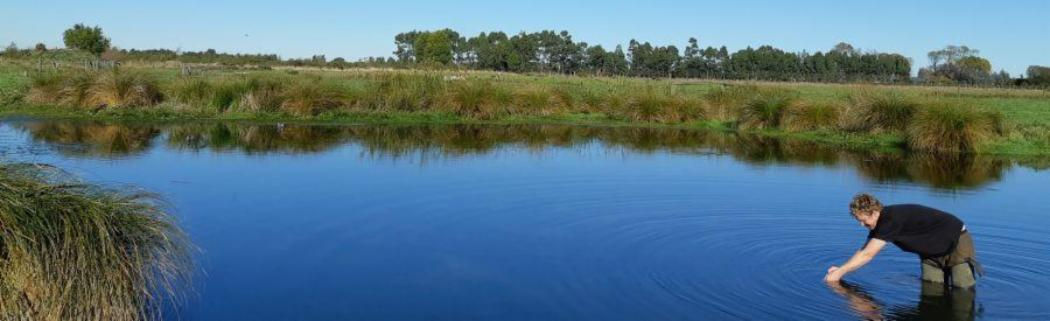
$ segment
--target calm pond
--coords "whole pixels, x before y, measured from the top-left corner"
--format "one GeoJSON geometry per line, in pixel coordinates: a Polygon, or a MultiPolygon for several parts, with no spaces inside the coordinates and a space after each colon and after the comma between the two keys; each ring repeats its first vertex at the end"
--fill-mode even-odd
{"type": "Polygon", "coordinates": [[[1050,320],[1050,201],[1050,160],[916,155],[846,151],[802,142],[687,130],[553,126],[315,126],[235,123],[132,125],[91,122],[8,120],[0,122],[0,157],[8,161],[49,163],[97,184],[141,187],[165,197],[200,250],[193,298],[171,319],[196,320],[629,320],[752,319],[763,320],[946,319],[1050,320]],[[921,203],[953,212],[966,222],[987,272],[974,293],[944,293],[920,284],[918,258],[891,246],[864,269],[846,277],[850,287],[831,289],[821,281],[828,266],[840,264],[864,242],[867,231],[847,214],[850,197],[860,191],[872,192],[888,203],[921,203]]]}

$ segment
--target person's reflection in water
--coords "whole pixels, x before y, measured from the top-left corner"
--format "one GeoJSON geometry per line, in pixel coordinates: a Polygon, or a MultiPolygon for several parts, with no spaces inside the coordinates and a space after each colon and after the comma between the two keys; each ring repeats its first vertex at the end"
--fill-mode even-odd
{"type": "Polygon", "coordinates": [[[929,282],[923,282],[919,300],[915,306],[891,306],[888,310],[883,308],[874,298],[860,287],[843,281],[828,283],[829,287],[836,293],[846,298],[851,309],[863,320],[974,320],[976,312],[975,302],[976,290],[972,288],[964,289],[954,288],[950,289],[941,284],[929,282]]]}

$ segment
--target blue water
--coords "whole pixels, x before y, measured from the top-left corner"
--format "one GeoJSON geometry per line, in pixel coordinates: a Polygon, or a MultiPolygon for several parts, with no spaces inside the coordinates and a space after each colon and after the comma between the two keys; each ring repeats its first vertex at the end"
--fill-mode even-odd
{"type": "Polygon", "coordinates": [[[95,183],[144,188],[164,197],[200,251],[194,293],[171,319],[194,320],[626,320],[755,319],[766,320],[925,319],[1050,320],[1050,280],[1044,275],[1050,266],[1050,205],[1045,201],[1050,178],[1046,159],[955,158],[848,151],[795,142],[678,130],[537,126],[307,126],[264,124],[185,124],[131,125],[54,121],[8,120],[0,123],[0,153],[5,160],[49,163],[95,183]],[[830,288],[820,280],[829,266],[840,264],[862,244],[867,232],[847,213],[847,202],[856,192],[872,192],[887,203],[917,202],[955,213],[970,227],[987,274],[973,293],[943,293],[920,286],[918,258],[894,247],[883,251],[870,265],[848,276],[845,288],[830,288]]]}

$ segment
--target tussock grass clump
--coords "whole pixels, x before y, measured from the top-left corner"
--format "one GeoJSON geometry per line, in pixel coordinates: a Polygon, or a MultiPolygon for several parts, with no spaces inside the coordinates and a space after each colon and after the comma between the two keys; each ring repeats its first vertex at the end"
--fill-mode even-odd
{"type": "Polygon", "coordinates": [[[369,79],[369,84],[360,98],[360,104],[373,109],[399,111],[425,111],[434,107],[438,102],[439,98],[445,89],[445,82],[439,75],[433,74],[413,75],[397,73],[393,74],[380,74],[373,76],[369,79]]]}
{"type": "Polygon", "coordinates": [[[246,81],[242,80],[228,80],[214,84],[212,93],[209,102],[209,106],[220,112],[225,112],[235,105],[248,91],[248,87],[246,81]]]}
{"type": "Polygon", "coordinates": [[[30,82],[30,88],[25,98],[29,102],[41,104],[58,103],[61,98],[61,92],[69,75],[56,72],[40,72],[31,74],[29,78],[30,82]]]}
{"type": "Polygon", "coordinates": [[[1,164],[0,169],[0,320],[161,320],[162,305],[181,302],[182,292],[188,284],[192,266],[188,240],[169,215],[157,206],[157,200],[148,194],[122,192],[98,188],[63,179],[59,172],[37,165],[17,165],[1,164]]]}
{"type": "Polygon", "coordinates": [[[312,80],[304,80],[296,82],[287,88],[284,92],[283,101],[281,105],[281,109],[290,113],[302,116],[309,116],[316,115],[322,112],[334,109],[344,104],[345,100],[345,93],[342,89],[335,85],[322,79],[316,79],[312,80]]]}
{"type": "Polygon", "coordinates": [[[164,99],[155,79],[143,74],[131,72],[122,72],[118,70],[104,73],[98,77],[90,90],[89,102],[91,106],[112,107],[141,107],[155,105],[164,99]]]}
{"type": "Polygon", "coordinates": [[[86,72],[78,72],[72,74],[66,79],[60,92],[61,100],[58,104],[70,106],[84,106],[88,104],[92,92],[91,88],[95,84],[96,78],[93,74],[86,72]]]}
{"type": "Polygon", "coordinates": [[[593,112],[597,112],[602,111],[606,103],[606,97],[610,94],[593,90],[582,90],[580,93],[580,99],[579,99],[581,111],[590,113],[593,112]]]}
{"type": "Polygon", "coordinates": [[[183,78],[176,81],[171,91],[173,97],[181,103],[198,106],[203,106],[210,100],[214,89],[212,83],[204,79],[195,77],[193,78],[183,78]]]}
{"type": "Polygon", "coordinates": [[[832,104],[806,103],[798,103],[790,106],[784,112],[782,123],[783,128],[790,131],[801,131],[825,129],[834,128],[838,123],[842,107],[832,104]]]}
{"type": "Polygon", "coordinates": [[[798,103],[795,95],[784,91],[764,91],[759,93],[748,101],[739,109],[738,126],[744,129],[755,129],[776,128],[780,127],[786,111],[793,108],[798,103]]]}
{"type": "Polygon", "coordinates": [[[52,104],[68,106],[82,106],[88,103],[90,97],[92,85],[94,86],[96,79],[95,75],[87,72],[41,72],[30,75],[30,89],[26,97],[29,102],[40,104],[52,104]]]}
{"type": "Polygon", "coordinates": [[[578,99],[574,96],[573,91],[581,89],[575,87],[574,90],[559,86],[559,87],[552,88],[550,92],[552,96],[557,104],[556,108],[563,110],[572,110],[577,107],[577,103],[578,99]]]}
{"type": "Polygon", "coordinates": [[[279,111],[284,101],[283,91],[285,87],[284,83],[277,79],[257,77],[249,79],[245,87],[245,92],[238,105],[241,109],[253,112],[274,112],[279,111]]]}
{"type": "Polygon", "coordinates": [[[963,106],[952,104],[938,103],[925,106],[916,114],[907,129],[907,139],[909,147],[916,150],[954,153],[975,151],[984,142],[997,134],[997,128],[1002,116],[992,112],[981,111],[969,106],[963,106]]]}
{"type": "Polygon", "coordinates": [[[677,94],[667,93],[651,88],[647,88],[622,99],[622,105],[613,98],[607,113],[612,116],[618,118],[635,121],[671,123],[690,121],[704,118],[704,102],[698,99],[691,99],[677,94]]]}
{"type": "Polygon", "coordinates": [[[74,71],[44,72],[33,74],[30,78],[30,87],[27,97],[28,102],[43,104],[50,104],[81,107],[138,107],[154,105],[162,101],[164,97],[155,79],[144,74],[132,72],[123,72],[116,70],[105,72],[74,71]]]}
{"type": "Polygon", "coordinates": [[[475,79],[468,79],[466,80],[459,80],[449,84],[446,107],[452,112],[462,116],[481,119],[490,119],[503,114],[506,112],[506,105],[500,105],[501,101],[496,98],[508,94],[505,88],[495,86],[490,81],[475,79]]]}
{"type": "Polygon", "coordinates": [[[711,91],[705,94],[704,98],[706,102],[708,117],[715,120],[724,121],[730,120],[737,116],[739,109],[760,91],[759,87],[752,85],[744,85],[742,86],[725,86],[711,91]]]}
{"type": "Polygon", "coordinates": [[[904,96],[898,93],[888,92],[862,91],[849,96],[849,104],[846,111],[842,114],[841,127],[847,131],[866,132],[900,131],[905,129],[912,118],[918,110],[921,104],[917,101],[904,96]]]}
{"type": "Polygon", "coordinates": [[[516,106],[523,112],[529,114],[540,114],[535,111],[548,110],[554,104],[551,93],[544,88],[534,86],[530,86],[516,91],[516,106]]]}

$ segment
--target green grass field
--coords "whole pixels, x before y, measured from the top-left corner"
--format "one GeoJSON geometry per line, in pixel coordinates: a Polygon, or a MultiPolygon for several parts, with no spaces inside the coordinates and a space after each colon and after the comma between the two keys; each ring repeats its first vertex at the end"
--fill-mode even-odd
{"type": "Polygon", "coordinates": [[[838,145],[989,154],[1050,155],[1050,91],[983,88],[685,80],[658,80],[631,78],[601,78],[466,71],[281,69],[275,70],[248,70],[195,65],[187,75],[184,68],[162,64],[121,66],[120,71],[84,71],[76,66],[52,68],[0,61],[0,114],[105,119],[132,119],[140,121],[211,119],[242,119],[302,122],[377,123],[557,123],[597,125],[699,128],[792,137],[838,145]]]}

